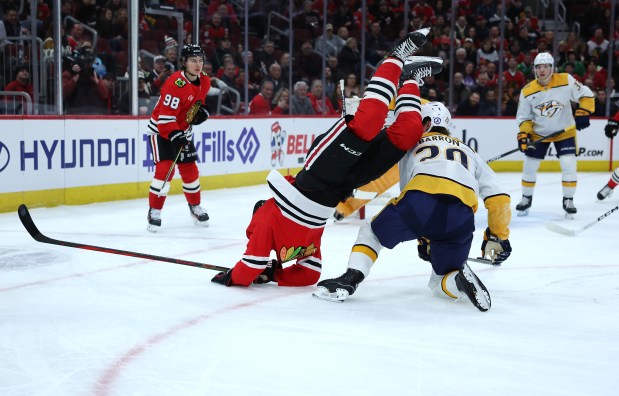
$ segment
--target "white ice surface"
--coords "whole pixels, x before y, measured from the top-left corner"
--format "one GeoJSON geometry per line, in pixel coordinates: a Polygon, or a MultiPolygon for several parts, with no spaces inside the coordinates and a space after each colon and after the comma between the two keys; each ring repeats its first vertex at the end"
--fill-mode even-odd
{"type": "MultiPolygon", "coordinates": [[[[619,214],[615,213],[574,238],[551,233],[543,226],[548,220],[576,230],[619,204],[619,193],[600,203],[594,197],[611,173],[580,173],[575,201],[578,212],[575,221],[562,218],[560,173],[540,173],[530,216],[514,217],[511,224],[513,253],[501,267],[470,263],[492,294],[492,310],[482,314],[467,299],[456,302],[435,298],[427,287],[430,266],[417,257],[416,243],[408,243],[382,252],[369,277],[345,303],[339,304],[311,298],[314,287],[286,288],[272,284],[226,288],[210,282],[216,271],[39,243],[33,240],[21,226],[16,213],[0,214],[0,395],[355,395],[618,395],[619,383],[619,214]]],[[[45,235],[58,239],[232,267],[242,253],[246,242],[245,231],[255,201],[269,196],[265,186],[202,192],[203,203],[212,218],[209,229],[193,226],[183,196],[170,196],[163,211],[163,231],[156,235],[146,232],[147,199],[31,210],[32,218],[45,235]]],[[[361,220],[353,218],[327,226],[323,240],[323,278],[337,276],[343,272],[361,220]]],[[[519,174],[499,174],[512,195],[512,208],[520,200],[519,174]]],[[[486,225],[486,211],[481,204],[471,256],[478,256],[482,233],[486,225]]],[[[367,211],[375,213],[380,207],[372,206],[367,211]]]]}

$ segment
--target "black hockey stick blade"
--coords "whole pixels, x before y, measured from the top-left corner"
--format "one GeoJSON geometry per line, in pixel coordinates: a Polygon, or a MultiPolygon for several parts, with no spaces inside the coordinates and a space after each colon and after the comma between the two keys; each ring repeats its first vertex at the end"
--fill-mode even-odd
{"type": "MultiPolygon", "coordinates": [[[[530,143],[529,146],[535,146],[539,143],[545,140],[556,136],[564,132],[565,130],[566,129],[562,129],[562,130],[554,132],[548,135],[530,143]]],[[[486,163],[489,163],[509,155],[519,151],[521,149],[517,148],[516,148],[509,151],[491,158],[486,161],[486,163]]]]}
{"type": "Polygon", "coordinates": [[[59,240],[48,237],[41,233],[35,224],[26,205],[21,204],[18,209],[18,215],[22,223],[32,238],[39,242],[44,243],[69,247],[112,254],[120,255],[145,259],[189,266],[220,271],[226,271],[230,268],[179,259],[128,251],[91,245],[59,240]]]}
{"type": "Polygon", "coordinates": [[[491,260],[480,257],[476,258],[472,258],[470,257],[466,260],[472,262],[473,262],[486,264],[496,266],[500,266],[500,264],[494,264],[491,260]]]}

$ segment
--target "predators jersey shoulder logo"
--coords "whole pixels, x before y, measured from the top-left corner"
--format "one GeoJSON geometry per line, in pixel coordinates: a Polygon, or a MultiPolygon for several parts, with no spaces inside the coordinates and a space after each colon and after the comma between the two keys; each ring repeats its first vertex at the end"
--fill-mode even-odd
{"type": "Polygon", "coordinates": [[[550,100],[535,106],[535,110],[539,110],[541,116],[551,118],[561,111],[566,106],[560,102],[556,100],[550,100]]]}
{"type": "Polygon", "coordinates": [[[317,249],[312,242],[309,246],[305,247],[300,246],[298,247],[291,247],[287,248],[283,245],[279,250],[278,257],[281,262],[286,262],[295,259],[309,256],[316,252],[317,249]]]}
{"type": "Polygon", "coordinates": [[[184,87],[186,85],[186,81],[179,77],[174,83],[174,84],[180,88],[184,87]]]}
{"type": "Polygon", "coordinates": [[[189,109],[186,114],[186,123],[191,124],[202,104],[202,100],[197,100],[189,109]]]}

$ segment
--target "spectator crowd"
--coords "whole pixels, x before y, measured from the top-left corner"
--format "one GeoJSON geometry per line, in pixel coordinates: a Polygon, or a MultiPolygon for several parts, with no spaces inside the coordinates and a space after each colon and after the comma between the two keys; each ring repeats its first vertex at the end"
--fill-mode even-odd
{"type": "MultiPolygon", "coordinates": [[[[364,18],[360,0],[317,0],[293,1],[294,7],[290,15],[287,1],[259,0],[250,3],[248,32],[243,32],[245,11],[238,8],[238,3],[221,0],[200,0],[200,23],[197,40],[192,37],[192,1],[142,0],[139,4],[139,50],[138,95],[141,114],[148,114],[152,109],[164,81],[177,69],[180,45],[197,41],[208,55],[203,69],[214,81],[207,102],[213,113],[219,110],[221,114],[256,114],[333,115],[341,113],[342,97],[362,96],[364,84],[391,46],[408,31],[430,26],[430,42],[420,54],[444,58],[444,69],[440,74],[426,78],[421,93],[424,98],[444,102],[456,116],[515,115],[521,88],[534,78],[532,62],[538,52],[545,51],[555,53],[556,71],[568,73],[596,93],[596,116],[606,116],[606,102],[612,99],[619,72],[617,50],[610,41],[611,0],[564,0],[568,16],[588,15],[579,21],[568,20],[566,26],[578,27],[565,32],[547,28],[528,2],[521,0],[507,0],[504,14],[497,0],[461,0],[454,12],[445,0],[408,1],[408,16],[402,0],[366,0],[367,8],[364,18]],[[183,13],[183,26],[175,18],[146,12],[148,7],[167,7],[183,13]],[[287,22],[278,25],[271,11],[291,20],[294,31],[289,31],[287,22]],[[244,48],[244,33],[248,33],[249,49],[244,48]],[[500,28],[502,14],[505,22],[503,40],[500,28]],[[613,66],[609,80],[609,56],[613,66]],[[339,88],[339,80],[345,81],[343,90],[339,88]],[[452,33],[451,16],[455,19],[452,33]],[[450,65],[451,50],[454,64],[450,65]]],[[[66,114],[125,114],[129,113],[128,54],[128,0],[61,0],[63,64],[63,96],[66,114]]],[[[32,25],[29,2],[0,0],[0,86],[6,91],[24,92],[33,96],[29,42],[17,38],[30,35],[32,25]]],[[[49,63],[53,49],[52,0],[38,0],[35,26],[43,48],[40,66],[44,68],[39,101],[43,106],[53,98],[53,64],[49,63]]],[[[618,38],[619,22],[612,33],[618,38]]]]}

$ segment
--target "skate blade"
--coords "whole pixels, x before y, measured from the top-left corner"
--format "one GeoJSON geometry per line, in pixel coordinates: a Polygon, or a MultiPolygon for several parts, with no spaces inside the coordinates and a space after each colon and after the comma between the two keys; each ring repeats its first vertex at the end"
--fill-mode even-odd
{"type": "Polygon", "coordinates": [[[575,216],[575,214],[565,213],[565,218],[569,220],[574,220],[575,216]]]}
{"type": "Polygon", "coordinates": [[[156,233],[160,230],[161,226],[153,225],[154,224],[150,224],[147,226],[147,230],[152,233],[156,233]]]}
{"type": "Polygon", "coordinates": [[[349,295],[348,291],[339,288],[334,292],[329,292],[327,288],[319,286],[312,294],[313,297],[323,300],[340,303],[344,302],[349,295]]]}
{"type": "Polygon", "coordinates": [[[203,227],[209,227],[208,219],[207,221],[205,221],[201,222],[194,218],[193,220],[195,225],[203,227]]]}
{"type": "Polygon", "coordinates": [[[524,217],[522,216],[527,216],[529,213],[529,209],[524,209],[526,210],[519,211],[517,210],[516,212],[517,216],[524,217]]]}
{"type": "Polygon", "coordinates": [[[470,300],[479,310],[483,312],[488,311],[491,307],[491,301],[490,296],[481,282],[477,276],[469,270],[464,270],[463,273],[466,279],[469,283],[470,293],[473,296],[467,294],[470,300]]]}

